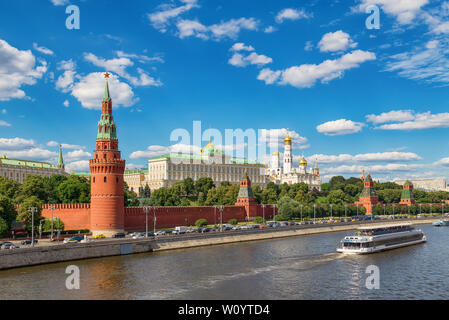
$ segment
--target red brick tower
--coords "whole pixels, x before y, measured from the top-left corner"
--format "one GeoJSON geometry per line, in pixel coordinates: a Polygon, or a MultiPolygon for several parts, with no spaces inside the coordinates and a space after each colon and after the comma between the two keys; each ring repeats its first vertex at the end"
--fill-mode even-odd
{"type": "Polygon", "coordinates": [[[400,205],[405,205],[409,206],[415,204],[414,196],[413,195],[413,184],[409,181],[407,180],[403,186],[403,189],[400,202],[400,205]]]}
{"type": "Polygon", "coordinates": [[[360,196],[359,201],[354,204],[363,205],[366,209],[366,215],[372,215],[372,209],[373,205],[379,204],[379,200],[377,195],[374,189],[374,183],[369,173],[365,179],[365,175],[363,172],[363,176],[364,188],[360,196]]]}
{"type": "Polygon", "coordinates": [[[246,171],[240,182],[240,189],[236,204],[236,206],[245,206],[246,216],[249,218],[256,217],[258,212],[258,205],[253,195],[250,179],[246,171]]]}
{"type": "Polygon", "coordinates": [[[91,182],[91,230],[94,235],[103,234],[106,236],[110,236],[115,233],[124,231],[124,180],[125,160],[121,160],[121,153],[118,148],[118,141],[116,133],[116,125],[114,122],[112,114],[112,101],[110,97],[108,83],[109,73],[105,73],[106,83],[104,97],[102,101],[102,110],[101,119],[98,125],[98,131],[96,143],[96,149],[94,152],[94,159],[90,160],[91,182]]]}

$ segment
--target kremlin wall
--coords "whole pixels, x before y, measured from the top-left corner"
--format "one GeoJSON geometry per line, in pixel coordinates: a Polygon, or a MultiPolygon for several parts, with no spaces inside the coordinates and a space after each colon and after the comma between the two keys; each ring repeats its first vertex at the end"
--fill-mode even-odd
{"type": "MultiPolygon", "coordinates": [[[[121,159],[121,153],[118,148],[117,130],[112,113],[112,100],[110,96],[108,82],[109,74],[106,73],[105,93],[102,102],[102,112],[97,132],[96,147],[94,158],[90,160],[91,182],[91,204],[70,204],[42,205],[42,216],[48,219],[59,218],[64,222],[66,230],[79,230],[86,229],[91,230],[94,236],[102,234],[108,237],[118,232],[145,230],[146,218],[145,208],[139,207],[124,207],[124,180],[125,160],[121,159]]],[[[265,209],[255,201],[252,191],[250,179],[246,172],[240,181],[240,189],[236,204],[232,206],[225,206],[222,213],[215,207],[159,207],[149,208],[148,217],[148,228],[153,229],[153,219],[155,215],[157,229],[194,225],[198,219],[206,219],[209,224],[222,222],[226,223],[231,219],[237,219],[239,223],[264,214],[266,219],[271,219],[277,210],[275,205],[266,205],[265,209]]]]}

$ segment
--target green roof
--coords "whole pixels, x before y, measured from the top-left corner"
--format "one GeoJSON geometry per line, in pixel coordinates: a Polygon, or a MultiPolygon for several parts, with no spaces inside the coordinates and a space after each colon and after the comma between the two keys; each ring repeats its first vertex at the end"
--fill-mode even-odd
{"type": "Polygon", "coordinates": [[[108,81],[106,81],[106,83],[104,95],[104,100],[111,100],[109,90],[108,81]]]}
{"type": "Polygon", "coordinates": [[[149,173],[149,170],[147,169],[142,169],[140,170],[125,170],[124,174],[144,174],[149,173]]]}
{"type": "Polygon", "coordinates": [[[5,165],[18,166],[22,167],[39,168],[49,169],[58,170],[55,166],[49,163],[34,161],[22,160],[5,158],[5,157],[0,159],[0,163],[5,165]]]}
{"type": "MultiPolygon", "coordinates": [[[[206,162],[208,158],[208,155],[196,154],[191,154],[173,153],[170,153],[155,157],[150,160],[163,159],[165,158],[170,159],[183,159],[192,161],[193,160],[202,161],[206,162]]],[[[247,159],[237,158],[231,158],[230,161],[235,164],[246,164],[259,165],[263,165],[262,163],[255,161],[251,161],[247,159]]]]}

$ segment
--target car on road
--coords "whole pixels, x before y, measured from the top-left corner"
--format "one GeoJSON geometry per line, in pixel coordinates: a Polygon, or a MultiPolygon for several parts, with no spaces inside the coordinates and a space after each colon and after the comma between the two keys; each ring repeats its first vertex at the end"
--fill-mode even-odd
{"type": "Polygon", "coordinates": [[[158,231],[154,234],[157,236],[161,236],[166,235],[166,232],[164,231],[158,231]]]}
{"type": "Polygon", "coordinates": [[[72,238],[67,238],[65,239],[64,239],[63,243],[65,244],[74,243],[78,243],[81,241],[78,241],[72,238]]]}
{"type": "Polygon", "coordinates": [[[105,235],[101,234],[94,236],[94,239],[104,239],[107,237],[105,235]]]}
{"type": "MultiPolygon", "coordinates": [[[[23,245],[30,245],[32,244],[32,240],[30,239],[26,240],[25,240],[20,243],[23,245]]],[[[34,244],[37,244],[38,242],[39,241],[35,239],[34,242],[34,244]]]]}
{"type": "Polygon", "coordinates": [[[64,237],[60,237],[58,238],[54,238],[50,239],[50,242],[57,242],[64,241],[65,238],[64,237]]]}
{"type": "Polygon", "coordinates": [[[10,242],[4,242],[1,246],[0,248],[3,250],[10,250],[15,249],[20,247],[18,246],[17,246],[10,242]]]}
{"type": "Polygon", "coordinates": [[[85,244],[91,243],[94,243],[95,241],[93,239],[85,238],[79,242],[85,244]]]}
{"type": "Polygon", "coordinates": [[[145,234],[143,233],[135,233],[132,237],[132,239],[140,239],[145,238],[145,234]]]}
{"type": "Polygon", "coordinates": [[[119,233],[117,233],[112,236],[112,238],[125,238],[126,236],[126,234],[121,232],[119,233]]]}
{"type": "Polygon", "coordinates": [[[239,226],[236,226],[232,227],[232,230],[239,230],[242,228],[239,226]]]}
{"type": "Polygon", "coordinates": [[[206,233],[211,231],[211,229],[209,228],[202,228],[201,233],[206,233]]]}

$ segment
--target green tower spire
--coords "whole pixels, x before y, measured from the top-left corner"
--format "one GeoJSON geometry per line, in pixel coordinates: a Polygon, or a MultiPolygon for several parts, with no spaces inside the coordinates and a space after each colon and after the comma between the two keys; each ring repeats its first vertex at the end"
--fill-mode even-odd
{"type": "Polygon", "coordinates": [[[57,167],[60,169],[65,169],[64,161],[63,160],[62,149],[62,145],[60,145],[59,154],[58,163],[57,167]]]}
{"type": "Polygon", "coordinates": [[[104,98],[102,99],[107,100],[111,100],[110,96],[108,82],[106,77],[106,85],[105,87],[104,98]]]}

